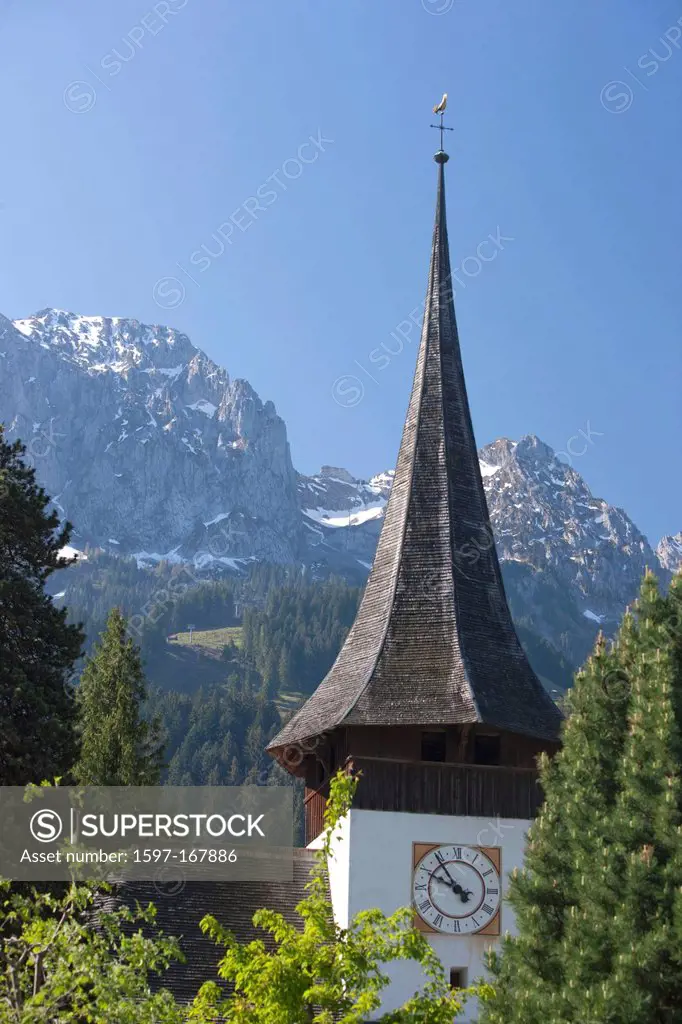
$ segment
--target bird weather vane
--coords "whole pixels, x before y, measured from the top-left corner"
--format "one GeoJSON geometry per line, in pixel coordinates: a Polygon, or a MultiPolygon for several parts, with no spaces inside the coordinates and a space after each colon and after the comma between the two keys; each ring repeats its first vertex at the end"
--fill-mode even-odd
{"type": "Polygon", "coordinates": [[[447,105],[447,93],[444,93],[440,102],[433,107],[433,114],[440,114],[440,123],[430,125],[430,127],[438,129],[440,132],[440,148],[442,152],[444,148],[443,139],[443,132],[447,130],[453,131],[455,129],[444,125],[443,121],[444,115],[447,105]]]}

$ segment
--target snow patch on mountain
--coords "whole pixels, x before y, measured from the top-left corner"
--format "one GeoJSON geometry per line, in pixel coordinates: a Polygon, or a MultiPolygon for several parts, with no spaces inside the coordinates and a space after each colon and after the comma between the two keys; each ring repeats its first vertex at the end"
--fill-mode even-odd
{"type": "Polygon", "coordinates": [[[336,528],[357,526],[370,520],[382,518],[394,478],[394,470],[380,473],[367,480],[358,480],[343,468],[323,466],[319,474],[311,477],[299,477],[299,496],[304,515],[313,521],[327,527],[336,528]]]}
{"type": "Polygon", "coordinates": [[[188,408],[199,411],[210,418],[214,416],[217,410],[217,407],[204,399],[200,399],[200,400],[189,405],[188,408]]]}
{"type": "MultiPolygon", "coordinates": [[[[80,316],[61,310],[45,310],[13,323],[0,315],[0,402],[9,437],[29,441],[38,479],[61,516],[77,524],[76,543],[134,557],[144,567],[173,560],[209,571],[240,571],[254,559],[293,565],[308,564],[320,577],[334,572],[361,584],[371,566],[394,476],[391,470],[360,480],[342,467],[325,466],[314,476],[297,475],[292,466],[285,426],[271,402],[262,402],[247,381],[234,380],[177,330],[130,319],[80,316]]],[[[495,540],[514,613],[571,656],[566,644],[577,629],[590,644],[597,626],[612,631],[626,604],[635,597],[646,566],[655,567],[665,581],[682,565],[682,534],[663,538],[656,553],[624,511],[593,495],[576,469],[561,461],[547,445],[532,435],[514,441],[502,438],[478,452],[495,540]]],[[[472,544],[489,543],[489,538],[472,537],[472,544]]]]}
{"type": "Polygon", "coordinates": [[[90,546],[109,548],[109,537],[118,539],[120,552],[151,564],[174,553],[190,560],[195,553],[208,549],[214,532],[221,533],[219,558],[255,557],[286,564],[300,557],[303,530],[286,430],[271,401],[263,403],[247,381],[233,379],[174,328],[117,317],[84,316],[53,308],[13,322],[0,315],[0,341],[6,354],[0,379],[0,403],[10,438],[31,439],[38,477],[63,516],[78,524],[80,535],[90,546]],[[215,518],[225,508],[248,514],[235,533],[235,524],[215,518]]]}
{"type": "MultiPolygon", "coordinates": [[[[613,631],[627,604],[635,598],[646,567],[655,567],[665,584],[668,570],[682,563],[682,536],[666,539],[660,562],[647,540],[624,511],[593,495],[578,472],[556,456],[554,450],[531,434],[517,441],[501,438],[479,451],[479,460],[497,551],[506,574],[523,593],[523,615],[531,618],[538,632],[557,646],[564,635],[583,626],[589,646],[589,623],[613,631]],[[549,600],[563,604],[559,613],[548,605],[549,600]]],[[[380,501],[375,498],[367,482],[352,478],[349,473],[324,467],[318,476],[298,479],[303,513],[316,528],[307,535],[320,560],[330,552],[337,557],[353,555],[360,566],[371,564],[393,476],[381,474],[380,501]]],[[[470,538],[473,546],[490,541],[477,535],[470,538]]],[[[581,661],[584,650],[569,652],[581,661]]]]}
{"type": "Polygon", "coordinates": [[[81,561],[87,561],[87,555],[82,551],[70,545],[66,545],[58,550],[58,558],[66,560],[75,559],[81,561]]]}
{"type": "Polygon", "coordinates": [[[672,536],[666,536],[662,538],[656,550],[657,555],[662,565],[672,573],[676,573],[682,570],[682,532],[672,536]]]}
{"type": "Polygon", "coordinates": [[[304,515],[316,522],[332,528],[338,528],[357,525],[372,519],[378,519],[383,517],[383,513],[386,502],[385,500],[375,505],[365,506],[355,506],[355,511],[350,510],[346,513],[340,515],[339,510],[329,510],[321,508],[309,509],[303,509],[304,515]]]}

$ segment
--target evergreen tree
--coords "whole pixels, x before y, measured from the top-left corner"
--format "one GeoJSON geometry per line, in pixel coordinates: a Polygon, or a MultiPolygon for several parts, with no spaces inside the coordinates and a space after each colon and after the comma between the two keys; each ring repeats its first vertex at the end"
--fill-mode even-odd
{"type": "Polygon", "coordinates": [[[543,1024],[557,1013],[556,994],[560,992],[566,977],[565,940],[567,922],[578,906],[574,865],[581,849],[590,850],[600,832],[605,808],[613,797],[611,758],[621,750],[625,732],[622,700],[612,703],[610,682],[617,674],[615,659],[600,636],[593,656],[577,677],[567,700],[568,715],[563,734],[563,748],[552,760],[545,755],[539,763],[545,802],[529,833],[524,871],[514,875],[510,896],[520,933],[518,940],[503,942],[504,959],[493,958],[497,996],[502,1010],[498,1013],[489,1008],[489,1020],[498,1024],[543,1024]]]}
{"type": "Polygon", "coordinates": [[[22,785],[64,775],[72,765],[77,752],[74,699],[67,681],[81,650],[83,636],[79,627],[66,623],[66,610],[57,608],[43,588],[50,574],[70,563],[59,558],[59,551],[69,542],[71,524],[60,525],[57,513],[48,511],[49,498],[35,482],[35,471],[24,462],[25,448],[20,442],[7,443],[0,423],[0,785],[22,785]]]}
{"type": "Polygon", "coordinates": [[[682,821],[681,782],[682,748],[673,703],[674,678],[672,653],[660,608],[662,603],[654,591],[648,599],[652,614],[639,622],[639,655],[629,674],[632,689],[629,712],[629,731],[617,778],[620,789],[611,820],[612,843],[603,848],[601,862],[587,877],[583,928],[577,933],[574,961],[580,972],[573,976],[577,983],[571,1003],[577,1018],[640,1024],[678,1020],[682,1014],[682,949],[675,939],[675,913],[682,883],[682,821]]]}
{"type": "Polygon", "coordinates": [[[291,686],[293,681],[290,669],[290,654],[285,645],[283,643],[278,663],[277,675],[278,675],[280,684],[283,688],[287,688],[291,686]]]}
{"type": "Polygon", "coordinates": [[[660,596],[654,576],[648,574],[633,613],[626,616],[615,644],[608,648],[600,638],[595,654],[577,677],[569,699],[562,749],[551,763],[545,758],[541,769],[546,803],[530,831],[525,869],[511,880],[510,900],[516,912],[519,937],[503,941],[502,955],[490,957],[496,989],[486,1004],[482,1019],[489,1024],[586,1024],[665,1024],[682,1018],[682,803],[680,775],[682,762],[679,711],[682,682],[680,663],[679,580],[667,599],[660,596]]]}
{"type": "Polygon", "coordinates": [[[226,784],[229,786],[234,786],[239,785],[241,780],[238,761],[235,755],[232,760],[229,771],[226,784]]]}
{"type": "Polygon", "coordinates": [[[82,735],[81,756],[74,772],[79,784],[104,786],[155,785],[159,783],[163,757],[158,724],[155,720],[148,722],[141,716],[146,697],[146,685],[138,649],[126,632],[127,624],[119,609],[112,609],[106,629],[84,669],[78,693],[82,735]]]}

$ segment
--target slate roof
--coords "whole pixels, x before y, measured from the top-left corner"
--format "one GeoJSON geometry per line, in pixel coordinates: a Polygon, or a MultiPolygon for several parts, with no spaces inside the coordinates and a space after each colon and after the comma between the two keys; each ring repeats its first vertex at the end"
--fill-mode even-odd
{"type": "Polygon", "coordinates": [[[132,907],[136,901],[143,906],[153,903],[157,910],[155,928],[177,938],[186,957],[186,964],[174,962],[161,977],[151,976],[155,987],[167,988],[181,1002],[191,1002],[204,981],[218,981],[217,966],[225,951],[201,933],[199,922],[209,913],[229,929],[242,944],[260,938],[268,948],[273,945],[270,935],[252,925],[253,914],[263,907],[281,913],[288,922],[300,928],[302,924],[294,909],[304,897],[316,851],[294,848],[293,853],[293,881],[188,881],[178,884],[162,884],[152,881],[124,882],[113,895],[99,901],[99,905],[103,910],[122,903],[132,907]]]}
{"type": "Polygon", "coordinates": [[[357,616],[337,659],[322,684],[267,747],[272,753],[342,725],[435,725],[481,723],[531,737],[557,740],[561,714],[535,675],[517,638],[507,603],[487,508],[468,402],[455,315],[446,221],[444,170],[447,154],[438,153],[437,203],[424,320],[414,380],[394,479],[374,562],[357,616]]]}

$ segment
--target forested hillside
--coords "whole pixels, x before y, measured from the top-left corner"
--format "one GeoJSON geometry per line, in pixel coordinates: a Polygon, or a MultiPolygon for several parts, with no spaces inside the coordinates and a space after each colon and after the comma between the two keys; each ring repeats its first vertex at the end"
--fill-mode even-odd
{"type": "MultiPolygon", "coordinates": [[[[202,578],[192,566],[163,563],[152,569],[139,568],[134,560],[86,550],[84,559],[55,576],[56,603],[67,606],[70,621],[84,623],[87,650],[105,626],[108,610],[117,605],[129,619],[131,633],[140,647],[151,694],[150,710],[161,718],[166,740],[166,782],[185,785],[254,783],[279,784],[289,780],[263,751],[281,723],[313,690],[330,668],[354,618],[361,592],[340,579],[315,580],[310,571],[255,563],[242,575],[202,578]]],[[[553,647],[534,633],[530,622],[519,622],[519,635],[538,674],[551,692],[562,693],[570,682],[571,666],[553,647]]]]}
{"type": "Polygon", "coordinates": [[[164,689],[174,688],[180,681],[182,690],[193,691],[216,677],[242,680],[255,692],[264,686],[269,696],[274,698],[283,690],[309,694],[330,667],[354,617],[361,591],[340,580],[315,581],[310,572],[256,563],[247,574],[215,580],[198,578],[189,567],[162,563],[153,570],[139,569],[133,560],[96,553],[58,574],[56,602],[67,606],[70,621],[84,623],[88,648],[104,627],[110,607],[119,606],[130,621],[130,629],[142,648],[149,682],[164,689]],[[239,625],[241,642],[234,650],[223,650],[219,663],[202,649],[189,650],[168,640],[190,629],[204,631],[239,625]],[[173,669],[172,660],[182,663],[173,669]]]}
{"type": "Polygon", "coordinates": [[[291,781],[263,751],[281,724],[281,716],[290,713],[329,670],[356,612],[360,591],[336,579],[318,583],[306,572],[255,563],[247,575],[202,580],[187,566],[161,564],[153,570],[139,569],[134,561],[86,551],[86,557],[59,574],[54,586],[56,603],[67,605],[69,620],[84,623],[88,651],[104,627],[110,607],[118,606],[129,619],[131,633],[139,644],[151,692],[149,712],[161,719],[166,741],[166,768],[163,780],[176,785],[281,784],[291,781]],[[231,637],[227,644],[193,643],[195,630],[202,639],[231,637]]]}

